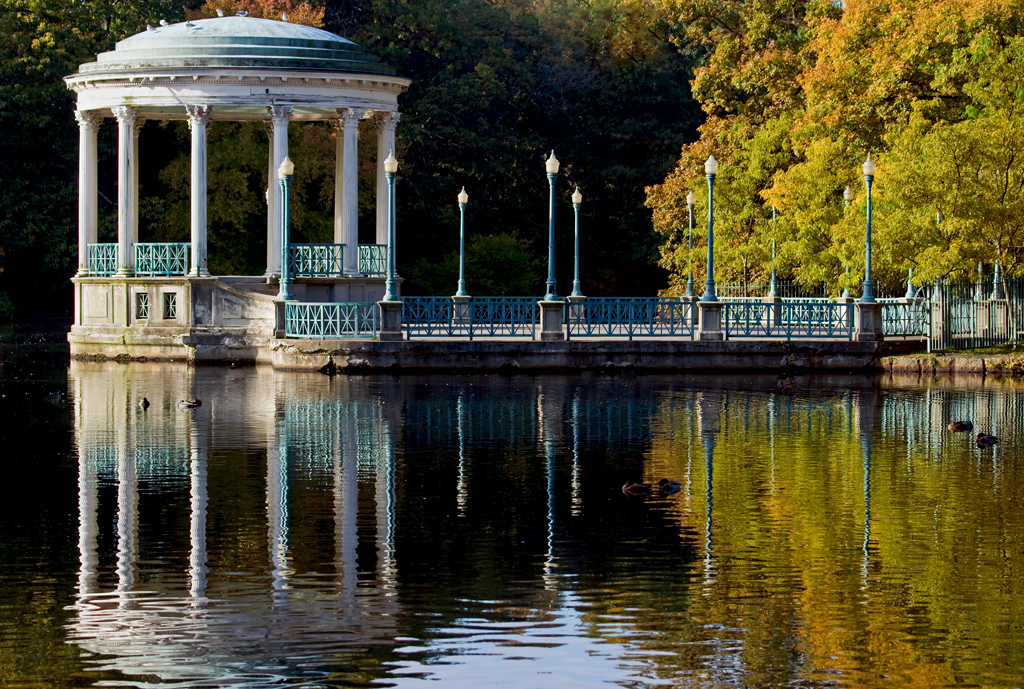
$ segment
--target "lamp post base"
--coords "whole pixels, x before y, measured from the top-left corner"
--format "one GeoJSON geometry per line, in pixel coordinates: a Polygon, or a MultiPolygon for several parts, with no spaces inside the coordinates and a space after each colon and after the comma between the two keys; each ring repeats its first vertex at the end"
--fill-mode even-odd
{"type": "Polygon", "coordinates": [[[854,341],[882,341],[884,337],[882,319],[882,304],[878,302],[856,302],[854,310],[855,325],[853,336],[854,341]]]}
{"type": "Polygon", "coordinates": [[[378,332],[378,339],[382,341],[399,341],[404,339],[402,328],[402,315],[403,303],[400,301],[379,301],[378,305],[381,317],[381,326],[378,332]]]}
{"type": "Polygon", "coordinates": [[[563,329],[563,318],[565,302],[558,300],[542,300],[538,302],[540,310],[540,320],[541,328],[540,339],[543,341],[560,341],[565,339],[565,335],[563,329]]]}
{"type": "Polygon", "coordinates": [[[725,332],[722,328],[722,319],[723,303],[716,301],[698,301],[699,319],[699,324],[697,332],[697,339],[703,341],[723,341],[727,338],[725,332]]]}

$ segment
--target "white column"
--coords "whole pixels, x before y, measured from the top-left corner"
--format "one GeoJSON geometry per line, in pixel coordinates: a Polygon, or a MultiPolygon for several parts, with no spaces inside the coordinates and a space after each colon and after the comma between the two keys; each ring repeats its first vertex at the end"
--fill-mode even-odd
{"type": "Polygon", "coordinates": [[[344,154],[345,148],[344,125],[343,118],[331,120],[331,125],[336,134],[335,182],[334,193],[334,228],[333,243],[345,243],[343,228],[344,186],[344,154]]]}
{"type": "Polygon", "coordinates": [[[343,195],[341,200],[342,206],[342,242],[346,245],[344,274],[356,274],[358,270],[358,124],[365,111],[357,108],[346,108],[337,110],[341,120],[344,141],[343,148],[343,195]]]}
{"type": "Polygon", "coordinates": [[[118,275],[129,276],[134,274],[134,250],[132,239],[135,235],[134,198],[137,192],[134,186],[136,162],[135,158],[134,129],[138,110],[133,107],[120,106],[111,108],[118,122],[118,275]]]}
{"type": "Polygon", "coordinates": [[[132,206],[131,210],[132,226],[131,244],[132,260],[132,265],[134,268],[134,245],[139,242],[139,223],[138,219],[139,191],[139,136],[141,129],[145,122],[145,118],[137,114],[134,123],[132,133],[132,156],[135,163],[132,169],[132,206]]]}
{"type": "MultiPolygon", "coordinates": [[[[273,268],[275,264],[274,241],[274,225],[275,199],[274,190],[277,184],[276,170],[274,166],[274,129],[272,123],[264,122],[265,128],[268,135],[269,148],[268,153],[268,177],[266,193],[267,213],[267,269],[265,275],[269,278],[273,273],[273,268]]],[[[279,262],[280,250],[275,254],[279,262]]]]}
{"type": "Polygon", "coordinates": [[[280,186],[277,182],[277,170],[283,160],[288,154],[288,126],[293,109],[289,107],[277,106],[269,106],[268,110],[273,126],[273,138],[272,175],[269,181],[272,191],[271,195],[273,199],[273,214],[272,245],[268,269],[270,273],[280,275],[281,269],[281,261],[283,220],[282,211],[283,205],[280,186]]]}
{"type": "Polygon", "coordinates": [[[77,110],[76,115],[80,128],[79,167],[79,263],[78,276],[88,275],[88,245],[97,241],[97,209],[98,205],[97,184],[97,132],[103,118],[98,112],[77,110]]]}
{"type": "Polygon", "coordinates": [[[207,132],[212,106],[187,105],[186,109],[189,117],[189,124],[191,131],[191,259],[190,276],[208,276],[207,259],[207,202],[208,198],[207,185],[207,132]]]}
{"type": "Polygon", "coordinates": [[[400,117],[398,112],[386,112],[379,114],[376,120],[378,131],[377,174],[377,207],[376,244],[388,244],[388,188],[384,170],[384,161],[395,149],[395,130],[400,117]]]}

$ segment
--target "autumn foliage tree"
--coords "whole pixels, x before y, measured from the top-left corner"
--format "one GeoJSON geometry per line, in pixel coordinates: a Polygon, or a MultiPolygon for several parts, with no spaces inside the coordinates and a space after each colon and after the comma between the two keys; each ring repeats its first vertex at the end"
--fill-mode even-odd
{"type": "Polygon", "coordinates": [[[825,282],[834,293],[857,284],[864,267],[864,188],[859,165],[870,151],[879,165],[874,190],[873,273],[883,287],[895,292],[911,267],[918,281],[974,274],[976,263],[1000,261],[1010,275],[1024,274],[1017,254],[1022,240],[1016,228],[1020,188],[1019,112],[1024,86],[1018,45],[1024,24],[1024,5],[986,0],[851,0],[840,6],[830,2],[712,2],[708,0],[664,0],[694,27],[703,21],[705,34],[688,34],[688,40],[708,51],[705,63],[696,71],[695,92],[708,115],[699,141],[684,148],[675,172],[647,192],[657,229],[664,237],[662,265],[669,269],[675,286],[686,270],[679,253],[680,201],[688,189],[703,187],[702,159],[713,152],[722,164],[716,189],[728,202],[716,216],[716,243],[748,244],[746,252],[723,250],[716,271],[721,280],[738,280],[751,269],[738,255],[764,255],[774,239],[778,258],[757,266],[763,277],[772,269],[806,283],[825,282]],[[848,185],[857,194],[853,205],[844,209],[841,194],[848,185]],[[751,233],[750,214],[760,218],[759,230],[751,233]],[[772,206],[778,210],[778,222],[766,223],[772,206]]]}

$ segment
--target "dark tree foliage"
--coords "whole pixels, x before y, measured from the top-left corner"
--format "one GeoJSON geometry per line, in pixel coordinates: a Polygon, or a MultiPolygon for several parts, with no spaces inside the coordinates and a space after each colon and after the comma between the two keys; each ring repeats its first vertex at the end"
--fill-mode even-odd
{"type": "MultiPolygon", "coordinates": [[[[466,234],[513,234],[527,241],[546,266],[549,188],[542,163],[552,149],[563,165],[556,186],[556,264],[560,293],[567,293],[572,280],[573,240],[571,193],[578,184],[585,198],[581,212],[581,272],[586,294],[652,294],[665,285],[665,272],[656,266],[658,241],[643,203],[647,186],[661,181],[674,163],[681,145],[693,139],[701,116],[688,91],[692,64],[672,46],[667,22],[625,2],[525,4],[483,0],[379,0],[366,10],[344,2],[344,11],[327,4],[327,21],[337,13],[371,15],[373,20],[361,24],[353,38],[414,81],[401,102],[402,118],[399,128],[400,183],[397,195],[398,270],[416,261],[433,263],[444,271],[443,256],[458,249],[457,193],[464,185],[470,195],[466,234]]],[[[406,293],[422,293],[427,288],[411,278],[403,288],[406,293]]],[[[532,291],[543,294],[543,282],[532,291]]]]}
{"type": "MultiPolygon", "coordinates": [[[[542,162],[553,149],[563,165],[556,184],[556,261],[560,294],[571,289],[573,252],[571,192],[577,184],[585,196],[581,214],[581,271],[586,294],[652,294],[666,283],[643,191],[671,171],[681,145],[693,140],[702,115],[689,94],[692,60],[673,47],[670,24],[645,3],[617,0],[526,4],[501,0],[327,0],[324,28],[351,38],[414,81],[402,99],[397,154],[401,161],[397,198],[398,271],[406,275],[405,293],[423,293],[457,280],[458,214],[456,195],[464,185],[471,196],[467,217],[467,236],[518,237],[512,245],[503,239],[493,246],[527,251],[523,259],[546,275],[548,190],[542,162]]],[[[70,281],[77,264],[77,184],[78,128],[74,118],[74,95],[60,80],[99,53],[161,18],[176,22],[201,2],[139,1],[0,0],[0,85],[0,197],[0,301],[9,294],[18,316],[71,313],[70,281]]],[[[258,126],[217,123],[210,134],[210,267],[216,272],[261,274],[265,266],[266,138],[258,126]]],[[[140,135],[140,240],[184,240],[188,235],[188,132],[180,123],[148,122],[140,135]]],[[[293,220],[296,240],[331,240],[334,144],[331,131],[322,125],[292,125],[291,146],[302,155],[294,183],[293,220]]],[[[116,128],[111,119],[100,131],[100,241],[113,241],[116,232],[116,128]]],[[[365,135],[361,187],[361,241],[373,241],[373,140],[365,135]]],[[[508,284],[489,281],[490,288],[506,294],[523,282],[511,272],[508,284]]]]}

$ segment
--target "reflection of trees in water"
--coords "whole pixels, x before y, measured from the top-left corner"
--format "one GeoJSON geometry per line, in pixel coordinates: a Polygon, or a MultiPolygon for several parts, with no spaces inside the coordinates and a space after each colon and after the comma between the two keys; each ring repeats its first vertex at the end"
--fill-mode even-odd
{"type": "Polygon", "coordinates": [[[987,590],[1024,559],[1012,544],[1021,518],[1010,506],[1021,482],[1011,461],[1020,397],[997,388],[903,390],[851,379],[768,379],[768,385],[720,385],[715,378],[602,376],[331,379],[253,372],[241,384],[246,394],[217,395],[226,381],[186,379],[146,388],[157,412],[149,417],[131,411],[134,388],[114,376],[72,375],[79,387],[80,507],[80,595],[70,631],[86,649],[129,623],[145,631],[134,650],[118,649],[128,669],[148,642],[208,643],[228,673],[248,658],[305,643],[381,660],[395,634],[429,639],[476,617],[491,622],[552,621],[568,606],[578,609],[581,630],[641,654],[651,676],[679,679],[705,672],[709,681],[776,684],[823,680],[829,673],[867,678],[918,672],[925,650],[959,658],[1004,647],[1007,615],[1021,595],[1012,584],[980,600],[971,590],[987,590]],[[987,455],[944,427],[953,417],[988,424],[1004,441],[987,455]],[[619,490],[626,478],[654,482],[664,476],[682,481],[683,491],[670,497],[628,498],[619,490]],[[147,564],[157,515],[171,526],[161,537],[174,542],[167,565],[147,564]],[[243,450],[219,434],[236,423],[256,429],[264,448],[243,450]],[[187,396],[198,385],[208,415],[178,413],[161,400],[187,396]],[[226,571],[267,572],[246,578],[241,594],[227,589],[226,571]],[[954,648],[951,638],[975,640],[954,648]],[[239,641],[220,638],[229,628],[239,641]]]}

